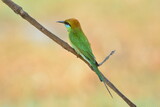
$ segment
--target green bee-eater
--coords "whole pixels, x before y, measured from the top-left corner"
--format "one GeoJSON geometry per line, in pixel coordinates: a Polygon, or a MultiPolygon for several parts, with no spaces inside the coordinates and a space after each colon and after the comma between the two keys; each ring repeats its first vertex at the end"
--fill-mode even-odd
{"type": "Polygon", "coordinates": [[[90,44],[87,38],[82,30],[82,29],[78,20],[73,18],[69,18],[71,19],[68,19],[64,21],[58,21],[56,22],[62,23],[64,24],[67,29],[67,30],[69,34],[69,39],[72,46],[78,54],[82,56],[90,65],[95,72],[98,76],[101,82],[104,82],[104,78],[101,74],[98,68],[98,65],[95,59],[95,57],[92,52],[92,50],[90,46],[90,44]]]}

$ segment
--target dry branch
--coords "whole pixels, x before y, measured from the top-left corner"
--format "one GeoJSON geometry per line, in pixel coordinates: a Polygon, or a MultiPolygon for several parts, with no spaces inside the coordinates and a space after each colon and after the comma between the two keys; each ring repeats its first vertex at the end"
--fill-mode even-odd
{"type": "MultiPolygon", "coordinates": [[[[51,39],[61,46],[65,49],[72,53],[82,60],[92,69],[89,64],[89,63],[86,62],[81,56],[76,53],[72,47],[71,47],[65,42],[49,31],[44,27],[40,24],[26,12],[21,8],[23,7],[21,7],[13,2],[14,1],[8,0],[2,0],[5,4],[9,6],[15,13],[19,14],[19,15],[30,23],[42,32],[51,39]]],[[[105,79],[105,84],[106,84],[120,96],[130,107],[136,107],[136,105],[130,101],[127,97],[122,94],[110,81],[102,74],[105,79]]]]}

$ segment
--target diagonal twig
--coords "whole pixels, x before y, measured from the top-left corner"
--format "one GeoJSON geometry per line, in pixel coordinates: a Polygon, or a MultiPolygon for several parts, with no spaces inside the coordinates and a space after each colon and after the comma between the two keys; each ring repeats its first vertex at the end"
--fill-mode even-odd
{"type": "MultiPolygon", "coordinates": [[[[9,6],[14,12],[18,14],[23,18],[28,21],[28,22],[34,26],[39,30],[42,32],[51,39],[61,46],[65,49],[69,51],[70,52],[75,55],[82,60],[92,69],[88,62],[84,60],[81,56],[76,53],[72,47],[71,47],[65,42],[59,38],[54,34],[49,31],[44,27],[40,24],[26,12],[22,9],[23,8],[13,2],[12,0],[2,0],[5,4],[9,6]]],[[[130,101],[127,97],[122,94],[110,81],[101,73],[103,76],[105,80],[105,83],[103,84],[106,84],[120,96],[130,107],[136,107],[136,105],[130,101]]]]}
{"type": "Polygon", "coordinates": [[[100,66],[110,58],[110,56],[114,54],[115,52],[115,50],[111,51],[111,52],[102,62],[97,65],[100,66]]]}

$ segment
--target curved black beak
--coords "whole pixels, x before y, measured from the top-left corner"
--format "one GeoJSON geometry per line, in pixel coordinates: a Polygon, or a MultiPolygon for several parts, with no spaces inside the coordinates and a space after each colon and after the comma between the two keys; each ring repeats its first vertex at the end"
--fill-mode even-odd
{"type": "Polygon", "coordinates": [[[57,23],[65,23],[65,21],[57,21],[57,23]]]}

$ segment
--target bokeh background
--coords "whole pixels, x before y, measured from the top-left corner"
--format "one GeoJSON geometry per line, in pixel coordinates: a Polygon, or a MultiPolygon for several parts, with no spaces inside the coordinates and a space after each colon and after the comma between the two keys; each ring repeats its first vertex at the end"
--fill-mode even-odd
{"type": "MultiPolygon", "coordinates": [[[[64,25],[56,23],[56,21],[74,17],[75,18],[79,19],[83,29],[89,40],[94,53],[98,62],[102,61],[106,55],[110,53],[113,49],[117,52],[104,64],[100,68],[104,75],[125,95],[139,107],[160,107],[160,46],[160,0],[76,0],[25,0],[13,0],[18,4],[33,17],[48,29],[62,39],[68,42],[67,32],[64,25]]],[[[111,90],[114,98],[112,99],[103,85],[86,64],[72,54],[62,48],[35,28],[16,14],[1,1],[0,2],[0,107],[107,107],[128,107],[128,105],[116,94],[111,90]]]]}

